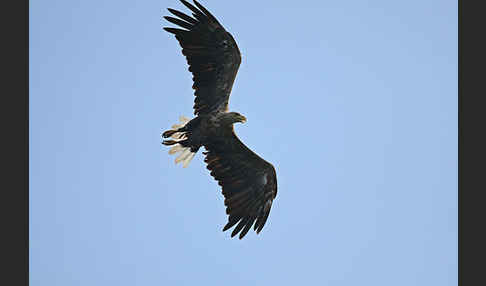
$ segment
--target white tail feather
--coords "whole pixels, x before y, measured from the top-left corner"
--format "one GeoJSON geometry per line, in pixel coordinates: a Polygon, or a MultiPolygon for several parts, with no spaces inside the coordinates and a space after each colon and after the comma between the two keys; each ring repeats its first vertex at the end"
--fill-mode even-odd
{"type": "Polygon", "coordinates": [[[184,168],[188,166],[190,162],[195,155],[196,153],[191,151],[190,147],[184,147],[180,144],[176,144],[169,152],[169,154],[174,154],[178,152],[181,152],[177,157],[175,160],[175,164],[182,162],[184,168]]]}
{"type": "Polygon", "coordinates": [[[191,152],[190,153],[190,148],[184,148],[184,149],[181,153],[175,160],[175,162],[176,164],[182,161],[187,157],[189,156],[191,152]]]}
{"type": "Polygon", "coordinates": [[[190,119],[182,115],[179,117],[179,119],[184,126],[188,121],[189,123],[190,119]]]}
{"type": "Polygon", "coordinates": [[[196,153],[191,152],[189,156],[185,159],[184,158],[183,164],[183,168],[186,168],[189,164],[191,160],[192,160],[196,153]]]}
{"type": "Polygon", "coordinates": [[[169,154],[174,154],[182,150],[183,149],[182,145],[178,144],[176,144],[176,145],[172,147],[169,151],[169,154]]]}

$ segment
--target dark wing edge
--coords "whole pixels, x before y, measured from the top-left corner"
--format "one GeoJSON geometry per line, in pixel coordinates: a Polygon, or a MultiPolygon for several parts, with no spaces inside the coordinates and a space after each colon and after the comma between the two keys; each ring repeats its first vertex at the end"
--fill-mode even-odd
{"type": "Polygon", "coordinates": [[[222,193],[225,198],[224,203],[226,207],[226,212],[229,216],[228,223],[224,226],[223,231],[225,231],[236,225],[235,229],[231,232],[231,238],[240,233],[239,238],[242,239],[247,233],[253,225],[257,235],[262,230],[268,218],[273,200],[276,196],[277,192],[277,182],[275,168],[269,163],[257,155],[241,142],[233,132],[231,137],[225,137],[217,138],[205,145],[207,151],[205,152],[207,168],[222,187],[222,193]]]}
{"type": "Polygon", "coordinates": [[[174,9],[168,8],[168,11],[177,17],[163,16],[166,20],[185,29],[164,27],[163,29],[170,33],[174,34],[179,43],[182,48],[182,53],[186,58],[189,65],[189,70],[193,75],[193,84],[192,88],[195,89],[194,112],[195,115],[206,114],[216,110],[227,111],[229,98],[236,75],[241,62],[241,55],[238,47],[232,35],[228,33],[212,14],[200,4],[194,0],[196,7],[184,0],[180,0],[184,5],[192,11],[192,17],[174,9]]]}

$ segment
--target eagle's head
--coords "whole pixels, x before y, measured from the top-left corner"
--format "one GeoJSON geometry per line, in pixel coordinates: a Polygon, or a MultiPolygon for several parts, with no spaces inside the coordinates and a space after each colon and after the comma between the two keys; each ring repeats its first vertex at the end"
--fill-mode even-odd
{"type": "Polygon", "coordinates": [[[238,123],[238,122],[245,123],[246,121],[246,117],[237,112],[231,112],[227,113],[228,118],[231,124],[238,123]]]}

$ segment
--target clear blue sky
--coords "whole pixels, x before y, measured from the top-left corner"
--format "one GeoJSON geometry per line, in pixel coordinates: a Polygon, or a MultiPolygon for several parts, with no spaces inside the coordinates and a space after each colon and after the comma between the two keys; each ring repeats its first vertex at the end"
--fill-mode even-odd
{"type": "Polygon", "coordinates": [[[457,1],[201,1],[235,37],[243,56],[230,101],[230,109],[244,114],[249,121],[235,126],[237,134],[251,149],[276,166],[279,191],[265,228],[258,236],[251,230],[243,240],[231,239],[229,233],[220,231],[227,220],[221,192],[198,154],[184,170],[160,143],[160,133],[178,121],[179,115],[192,116],[192,78],[175,38],[160,28],[171,24],[162,19],[167,7],[188,11],[179,1],[48,0],[30,2],[30,283],[35,286],[108,285],[365,285],[376,286],[457,285],[457,1]]]}

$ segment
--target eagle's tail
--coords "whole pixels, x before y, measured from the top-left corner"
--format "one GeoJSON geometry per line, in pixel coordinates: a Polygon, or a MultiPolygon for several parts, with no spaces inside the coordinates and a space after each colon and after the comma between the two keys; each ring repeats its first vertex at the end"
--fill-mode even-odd
{"type": "Polygon", "coordinates": [[[190,130],[188,130],[186,125],[190,120],[184,116],[180,116],[180,124],[174,124],[170,130],[165,131],[162,135],[165,138],[173,137],[173,140],[164,140],[161,144],[168,145],[175,145],[169,150],[169,154],[174,154],[178,152],[181,152],[175,160],[175,164],[182,162],[183,168],[187,167],[190,162],[198,151],[199,146],[193,146],[191,145],[188,137],[190,133],[190,130]]]}

